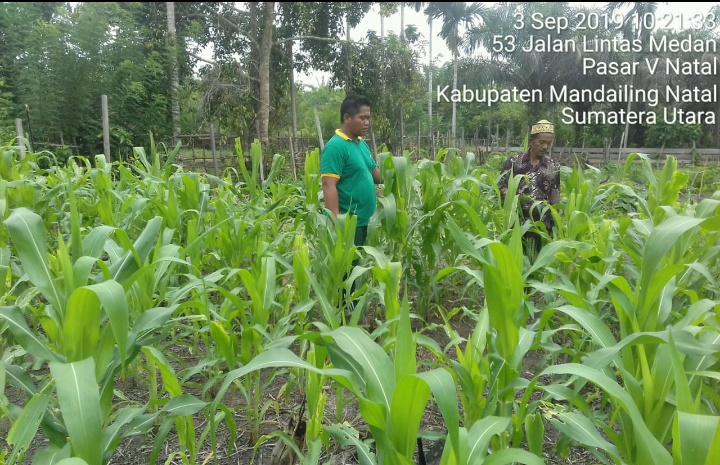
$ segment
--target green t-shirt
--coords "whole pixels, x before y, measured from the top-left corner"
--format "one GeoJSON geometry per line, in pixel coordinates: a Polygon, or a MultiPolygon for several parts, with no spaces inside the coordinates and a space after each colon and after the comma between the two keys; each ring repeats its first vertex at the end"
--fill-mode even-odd
{"type": "Polygon", "coordinates": [[[357,215],[358,219],[357,226],[367,226],[370,218],[375,212],[377,200],[374,180],[371,173],[377,166],[372,156],[369,146],[364,140],[353,141],[337,129],[335,134],[325,145],[321,157],[321,163],[320,167],[321,177],[330,176],[338,179],[337,185],[339,209],[341,214],[349,213],[357,215]]]}

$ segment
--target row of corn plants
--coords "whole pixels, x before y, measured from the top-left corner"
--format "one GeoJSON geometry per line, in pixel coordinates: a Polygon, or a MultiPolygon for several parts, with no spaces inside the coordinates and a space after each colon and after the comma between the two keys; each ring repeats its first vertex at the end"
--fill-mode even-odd
{"type": "Polygon", "coordinates": [[[147,463],[166,461],[227,463],[240,434],[256,449],[269,439],[283,440],[302,464],[317,464],[339,445],[354,448],[361,464],[413,464],[418,437],[444,440],[441,464],[543,463],[549,452],[563,456],[573,447],[585,448],[604,464],[712,464],[720,454],[720,321],[720,192],[698,201],[684,194],[688,179],[670,156],[660,172],[640,153],[626,162],[645,167],[647,183],[641,191],[620,179],[602,183],[598,170],[563,167],[562,203],[545,207],[559,227],[551,238],[542,224],[521,223],[515,194],[520,178],[511,179],[506,201],[500,202],[498,173],[475,163],[474,156],[443,149],[435,158],[412,162],[407,154],[380,153],[378,159],[384,181],[366,247],[353,246],[354,217],[330,218],[322,209],[318,150],[308,153],[302,182],[283,178],[283,156],[275,155],[267,180],[259,177],[260,143],[252,143],[249,170],[238,140],[239,170],[229,168],[220,176],[185,171],[175,160],[179,147],[163,153],[162,147],[136,148],[131,162],[106,164],[103,157],[70,159],[67,165],[40,169],[38,162],[50,153],[19,155],[15,147],[5,145],[0,154],[0,426],[6,428],[5,443],[0,443],[0,463],[104,465],[130,437],[151,434],[153,446],[147,463]],[[305,399],[307,428],[300,447],[286,431],[269,432],[269,412],[292,406],[288,392],[305,399]],[[547,243],[536,258],[523,253],[523,234],[538,231],[547,243]],[[423,430],[422,421],[436,407],[444,420],[444,433],[423,430]],[[530,376],[524,363],[531,352],[542,353],[543,366],[530,376]],[[443,346],[427,335],[436,320],[450,342],[443,346]],[[454,324],[460,316],[471,320],[475,329],[464,338],[454,324]],[[348,293],[355,282],[355,312],[343,308],[343,290],[348,293]],[[560,431],[560,441],[545,443],[549,427],[560,431]],[[122,389],[141,386],[144,396],[131,398],[122,389]],[[353,404],[360,417],[348,422],[344,411],[353,404]],[[272,398],[266,393],[279,384],[286,397],[272,398]],[[376,321],[373,333],[361,325],[366,315],[376,321]],[[419,361],[418,348],[433,356],[419,361]],[[165,451],[172,435],[176,450],[165,451]]]}

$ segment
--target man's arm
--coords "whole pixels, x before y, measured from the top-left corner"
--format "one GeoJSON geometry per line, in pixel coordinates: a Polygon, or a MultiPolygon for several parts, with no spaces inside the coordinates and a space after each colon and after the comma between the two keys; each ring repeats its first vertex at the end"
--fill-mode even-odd
{"type": "Polygon", "coordinates": [[[320,169],[321,180],[324,197],[325,207],[337,217],[340,214],[339,209],[339,198],[337,189],[337,185],[343,172],[344,162],[344,158],[335,145],[326,145],[322,155],[320,169]]]}
{"type": "Polygon", "coordinates": [[[500,178],[498,182],[498,186],[501,194],[501,200],[505,201],[504,200],[507,192],[510,173],[512,166],[511,158],[508,158],[503,165],[501,169],[501,174],[500,178]]]}
{"type": "Polygon", "coordinates": [[[322,178],[322,188],[323,190],[325,207],[333,213],[336,217],[339,216],[339,204],[337,186],[338,178],[333,176],[324,175],[322,178]]]}
{"type": "Polygon", "coordinates": [[[372,172],[372,176],[375,184],[382,184],[382,181],[379,168],[377,166],[372,172]]]}

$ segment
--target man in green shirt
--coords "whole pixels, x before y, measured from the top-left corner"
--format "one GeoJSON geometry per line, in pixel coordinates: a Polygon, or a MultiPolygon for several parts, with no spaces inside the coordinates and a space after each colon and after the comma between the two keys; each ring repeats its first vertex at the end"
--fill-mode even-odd
{"type": "MultiPolygon", "coordinates": [[[[325,145],[322,152],[320,169],[325,206],[336,217],[342,214],[357,215],[357,222],[354,243],[355,247],[364,245],[367,235],[369,219],[374,214],[377,202],[376,185],[382,183],[379,169],[368,145],[363,138],[369,130],[370,118],[370,102],[365,96],[346,96],[341,105],[340,112],[341,127],[325,145]]],[[[356,266],[360,259],[355,259],[351,265],[356,266]]],[[[352,302],[349,308],[353,308],[352,302]]]]}
{"type": "Polygon", "coordinates": [[[357,227],[355,237],[355,246],[363,246],[366,238],[369,219],[375,212],[377,200],[375,185],[381,183],[380,171],[368,145],[363,138],[368,132],[370,121],[370,104],[367,98],[360,96],[348,96],[342,103],[340,112],[341,126],[324,147],[321,157],[321,164],[320,168],[324,198],[326,208],[336,216],[343,214],[357,214],[357,227]]]}

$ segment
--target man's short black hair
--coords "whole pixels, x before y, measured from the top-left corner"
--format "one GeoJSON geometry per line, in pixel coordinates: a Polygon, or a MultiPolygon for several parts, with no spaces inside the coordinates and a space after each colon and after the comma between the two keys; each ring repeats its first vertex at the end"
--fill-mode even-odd
{"type": "Polygon", "coordinates": [[[356,115],[360,110],[361,106],[366,106],[371,107],[369,99],[361,95],[348,95],[343,101],[341,105],[340,114],[340,123],[342,124],[344,120],[344,115],[348,113],[351,117],[356,115]]]}

